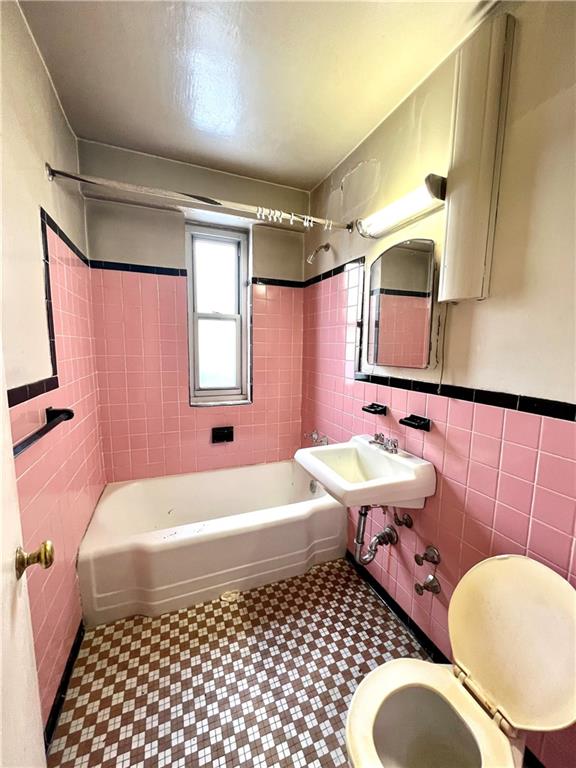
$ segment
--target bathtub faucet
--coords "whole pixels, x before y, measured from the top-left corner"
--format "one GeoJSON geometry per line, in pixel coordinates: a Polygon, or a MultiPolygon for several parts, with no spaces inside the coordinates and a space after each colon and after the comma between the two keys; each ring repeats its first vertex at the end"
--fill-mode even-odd
{"type": "Polygon", "coordinates": [[[309,433],[304,433],[304,437],[311,440],[314,445],[328,445],[328,437],[319,433],[315,428],[314,430],[309,433]]]}

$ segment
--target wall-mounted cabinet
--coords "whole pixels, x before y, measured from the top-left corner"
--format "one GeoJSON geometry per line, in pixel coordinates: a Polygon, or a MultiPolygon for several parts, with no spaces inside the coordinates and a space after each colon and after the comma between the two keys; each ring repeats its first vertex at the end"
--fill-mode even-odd
{"type": "Polygon", "coordinates": [[[434,278],[434,241],[418,238],[397,243],[383,252],[371,265],[369,276],[369,297],[367,339],[367,360],[370,365],[391,366],[413,368],[426,368],[429,362],[434,278]]]}
{"type": "Polygon", "coordinates": [[[451,160],[448,175],[446,233],[440,272],[438,301],[455,301],[486,298],[488,294],[500,176],[500,170],[508,95],[508,88],[514,29],[514,18],[506,14],[486,21],[464,44],[456,53],[451,160]]]}

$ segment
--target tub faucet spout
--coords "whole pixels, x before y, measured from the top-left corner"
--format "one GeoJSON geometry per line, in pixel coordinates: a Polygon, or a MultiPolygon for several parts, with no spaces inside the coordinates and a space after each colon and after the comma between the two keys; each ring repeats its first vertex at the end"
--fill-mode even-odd
{"type": "Polygon", "coordinates": [[[311,440],[312,443],[317,446],[328,445],[328,437],[319,433],[318,430],[314,430],[309,433],[304,433],[304,437],[311,440]]]}

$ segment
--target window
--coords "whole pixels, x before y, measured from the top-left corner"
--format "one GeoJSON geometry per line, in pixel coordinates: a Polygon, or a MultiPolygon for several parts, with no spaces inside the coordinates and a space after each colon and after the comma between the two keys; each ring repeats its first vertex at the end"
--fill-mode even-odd
{"type": "Polygon", "coordinates": [[[245,401],[250,400],[249,383],[249,304],[248,233],[239,231],[186,225],[187,249],[191,404],[202,404],[245,401]]]}

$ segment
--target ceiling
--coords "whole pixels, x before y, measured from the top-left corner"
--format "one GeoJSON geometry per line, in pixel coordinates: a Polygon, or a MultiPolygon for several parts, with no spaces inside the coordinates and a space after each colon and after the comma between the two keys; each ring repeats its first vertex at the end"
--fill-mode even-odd
{"type": "Polygon", "coordinates": [[[312,189],[471,31],[473,2],[126,2],[52,1],[21,3],[74,131],[79,137],[305,189],[312,189]]]}

